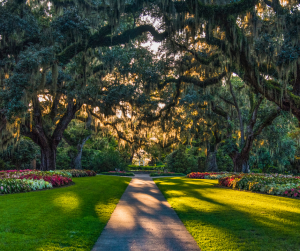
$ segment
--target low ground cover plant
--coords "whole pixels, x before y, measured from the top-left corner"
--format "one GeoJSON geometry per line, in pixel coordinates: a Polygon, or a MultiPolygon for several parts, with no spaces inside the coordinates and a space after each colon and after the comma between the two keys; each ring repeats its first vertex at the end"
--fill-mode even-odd
{"type": "Polygon", "coordinates": [[[238,189],[265,193],[273,195],[279,195],[293,197],[300,197],[300,177],[290,175],[274,174],[257,174],[251,173],[249,174],[235,174],[225,177],[219,178],[219,185],[232,188],[234,189],[238,189]]]}

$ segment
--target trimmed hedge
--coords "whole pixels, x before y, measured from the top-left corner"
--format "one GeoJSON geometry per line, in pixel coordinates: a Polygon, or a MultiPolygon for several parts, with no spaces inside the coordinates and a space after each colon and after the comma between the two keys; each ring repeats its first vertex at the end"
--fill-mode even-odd
{"type": "Polygon", "coordinates": [[[156,176],[187,176],[185,174],[181,173],[151,173],[150,175],[151,177],[156,176]]]}
{"type": "Polygon", "coordinates": [[[110,175],[125,176],[134,176],[134,173],[128,172],[124,173],[120,172],[103,172],[100,174],[106,175],[110,175]]]}
{"type": "Polygon", "coordinates": [[[164,165],[150,166],[146,166],[132,165],[128,165],[128,169],[133,170],[148,170],[146,171],[151,170],[161,170],[166,166],[164,165]]]}

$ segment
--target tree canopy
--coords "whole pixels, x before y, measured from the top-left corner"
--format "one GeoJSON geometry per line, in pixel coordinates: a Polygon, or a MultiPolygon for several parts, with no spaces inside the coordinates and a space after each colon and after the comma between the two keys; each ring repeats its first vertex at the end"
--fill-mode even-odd
{"type": "MultiPolygon", "coordinates": [[[[252,159],[252,147],[268,137],[265,131],[279,119],[287,121],[296,132],[295,119],[300,121],[300,69],[299,56],[300,50],[299,35],[300,15],[299,2],[292,0],[188,0],[184,1],[166,0],[149,0],[145,1],[129,0],[108,1],[62,0],[37,1],[7,0],[1,2],[0,11],[0,112],[1,148],[5,151],[8,147],[19,144],[19,134],[29,138],[41,148],[41,170],[56,169],[57,148],[64,136],[66,143],[75,147],[74,163],[80,163],[82,159],[75,161],[92,132],[107,128],[125,149],[129,148],[131,157],[140,149],[165,149],[180,145],[200,145],[205,148],[209,170],[217,170],[217,156],[220,149],[232,159],[235,171],[247,171],[252,159]],[[160,42],[158,52],[152,51],[149,43],[160,42]]],[[[200,156],[200,150],[192,153],[200,156]]],[[[288,160],[294,154],[288,153],[288,160]]]]}

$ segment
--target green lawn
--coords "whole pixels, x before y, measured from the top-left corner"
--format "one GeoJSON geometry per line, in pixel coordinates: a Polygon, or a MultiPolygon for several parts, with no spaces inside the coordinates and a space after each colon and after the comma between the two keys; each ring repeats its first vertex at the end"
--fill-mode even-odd
{"type": "Polygon", "coordinates": [[[300,250],[300,200],[293,199],[233,190],[213,186],[218,182],[213,180],[200,180],[175,177],[177,178],[165,178],[153,179],[159,188],[197,242],[199,246],[203,251],[210,250],[272,250],[284,250],[288,251],[295,250],[300,250]]]}
{"type": "Polygon", "coordinates": [[[0,196],[0,251],[51,250],[81,250],[91,250],[94,244],[110,217],[124,191],[129,183],[130,178],[114,177],[102,176],[78,178],[73,178],[75,185],[51,190],[0,196]]]}

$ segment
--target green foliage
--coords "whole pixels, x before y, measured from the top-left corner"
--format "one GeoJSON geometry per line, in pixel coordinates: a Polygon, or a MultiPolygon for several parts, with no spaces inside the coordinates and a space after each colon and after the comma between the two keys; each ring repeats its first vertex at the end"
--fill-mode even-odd
{"type": "Polygon", "coordinates": [[[0,158],[0,170],[6,170],[6,164],[3,159],[0,158]]]}
{"type": "Polygon", "coordinates": [[[178,149],[180,150],[176,150],[167,156],[165,160],[166,162],[166,168],[170,171],[177,173],[184,173],[186,174],[192,172],[197,171],[198,167],[197,158],[193,155],[187,153],[182,149],[178,149]]]}
{"type": "Polygon", "coordinates": [[[92,133],[92,131],[86,128],[86,124],[80,121],[72,120],[74,121],[71,121],[67,128],[64,132],[63,135],[66,140],[73,146],[77,146],[76,145],[81,143],[84,139],[88,138],[92,133]]]}
{"type": "Polygon", "coordinates": [[[111,148],[110,149],[99,151],[101,150],[85,149],[83,150],[82,161],[82,165],[83,169],[86,169],[93,170],[99,173],[100,172],[114,171],[116,169],[124,170],[126,166],[124,161],[121,156],[119,151],[111,148]]]}
{"type": "Polygon", "coordinates": [[[223,171],[232,172],[233,170],[233,162],[231,158],[220,149],[218,149],[217,154],[217,164],[219,171],[223,171]]]}
{"type": "Polygon", "coordinates": [[[30,169],[31,167],[31,161],[38,158],[40,152],[39,151],[39,147],[29,138],[25,137],[21,137],[18,145],[16,148],[12,145],[8,147],[6,151],[4,151],[0,154],[0,158],[6,164],[2,165],[3,169],[15,169],[15,168],[19,169],[21,168],[26,169],[30,169]]]}
{"type": "Polygon", "coordinates": [[[290,133],[291,130],[296,124],[289,114],[283,114],[285,115],[274,120],[273,124],[263,130],[261,134],[256,141],[250,155],[249,164],[251,168],[257,169],[261,169],[265,173],[274,172],[280,173],[284,173],[290,169],[291,165],[297,150],[297,141],[293,137],[293,133],[290,133]]]}
{"type": "Polygon", "coordinates": [[[69,155],[69,152],[72,151],[73,148],[71,147],[58,147],[57,150],[57,154],[56,163],[57,169],[71,169],[71,159],[69,155]]]}

